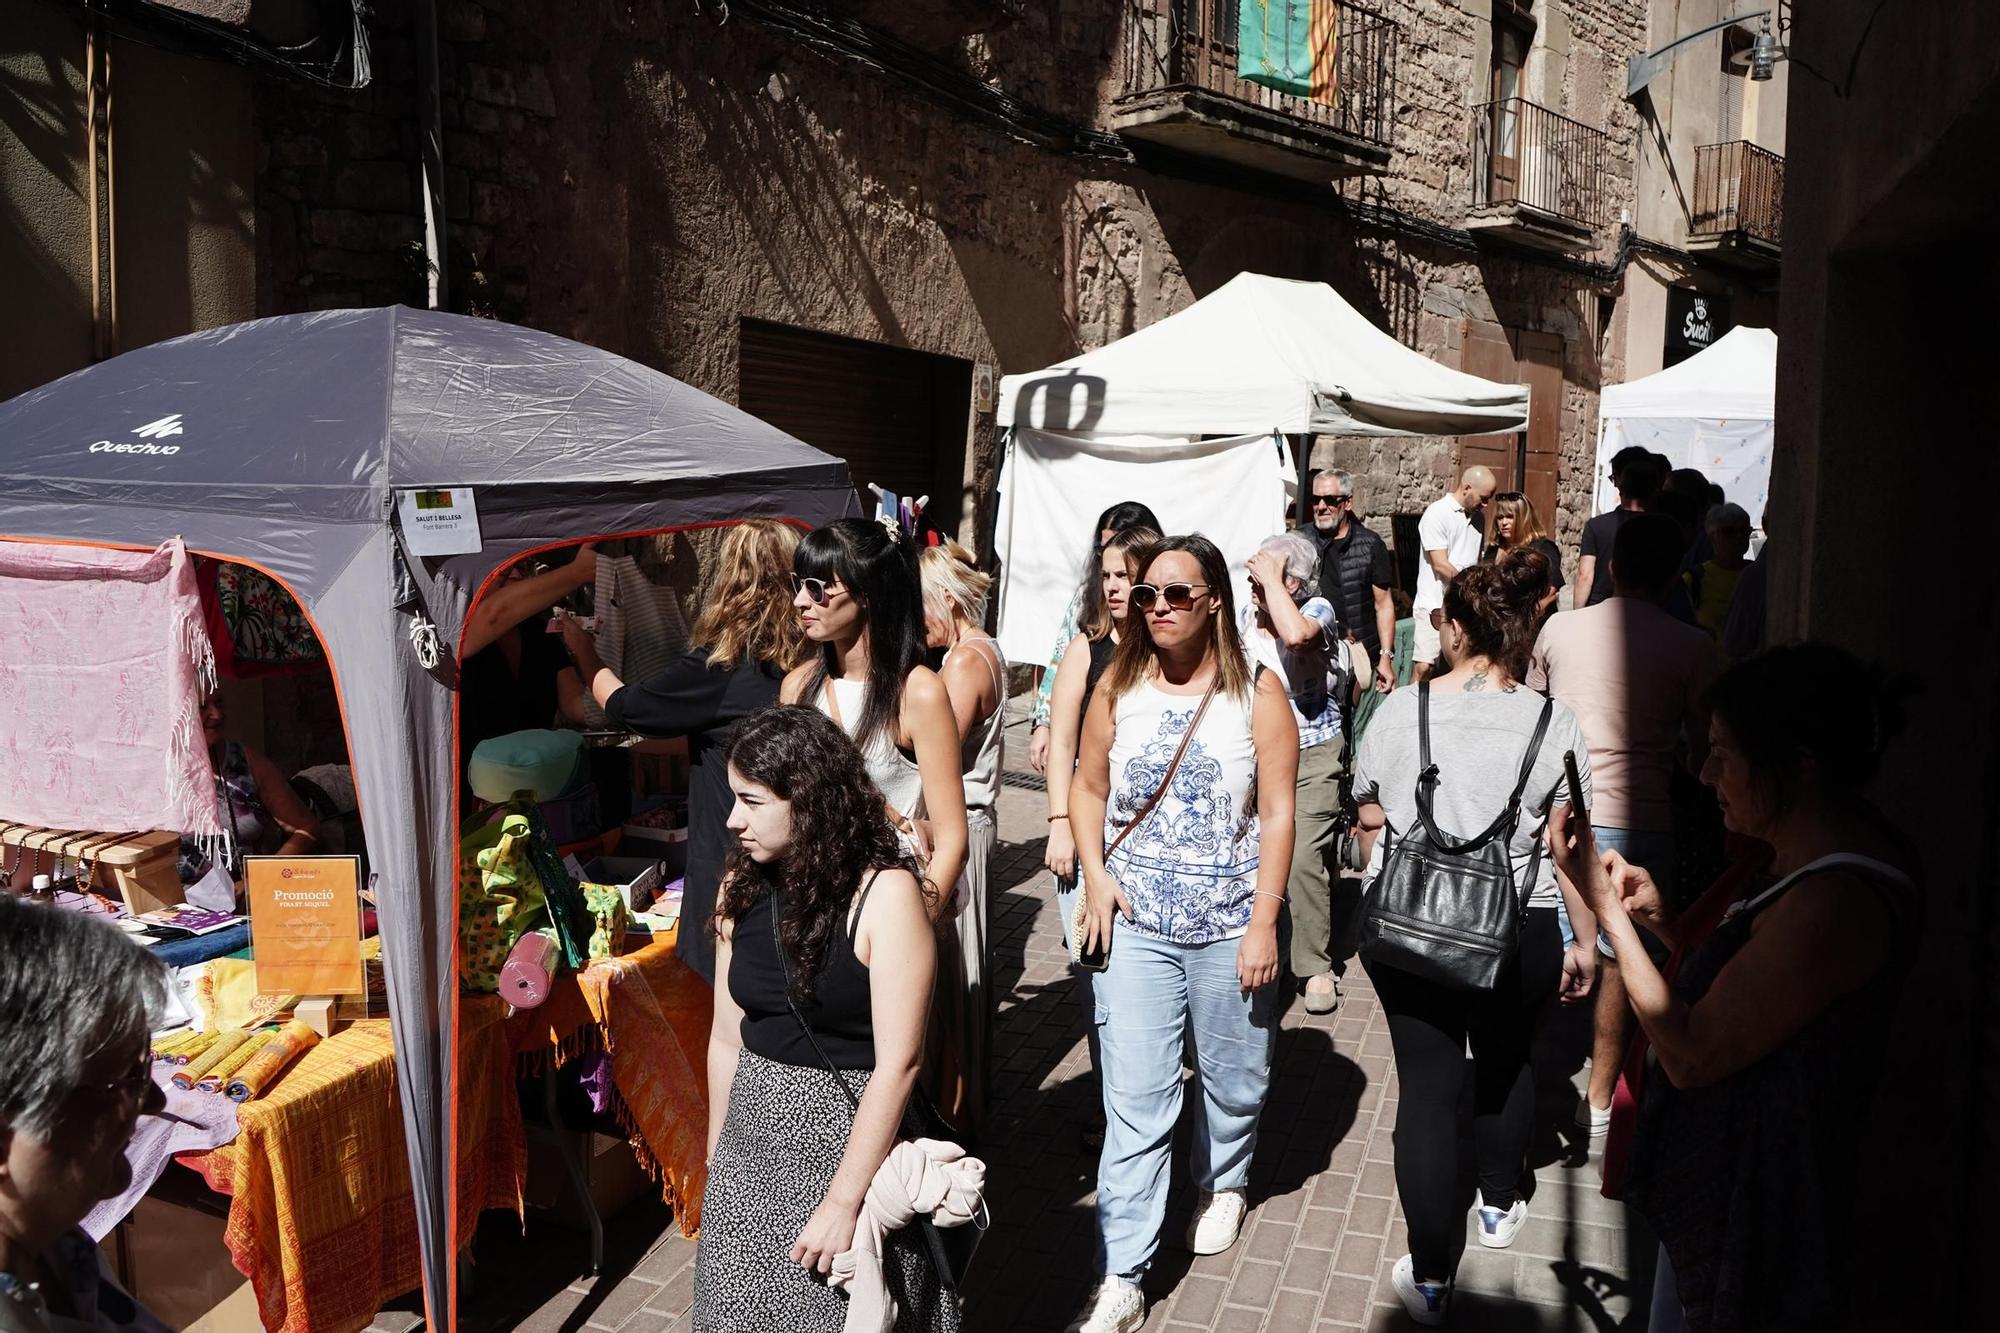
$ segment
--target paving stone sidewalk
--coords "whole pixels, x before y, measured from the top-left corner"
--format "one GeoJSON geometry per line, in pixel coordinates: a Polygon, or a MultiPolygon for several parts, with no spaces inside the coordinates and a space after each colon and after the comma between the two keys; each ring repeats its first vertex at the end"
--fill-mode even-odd
{"type": "MultiPolygon", "coordinates": [[[[1350,966],[1339,1013],[1313,1018],[1295,1001],[1283,1021],[1252,1174],[1252,1208],[1239,1244],[1227,1254],[1195,1259],[1177,1246],[1192,1202],[1180,1149],[1163,1248],[1148,1279],[1148,1330],[1385,1331],[1410,1327],[1390,1288],[1390,1266],[1408,1247],[1394,1188],[1392,1138],[1397,1092],[1386,1022],[1360,968],[1350,966]]],[[[1042,853],[1046,809],[1038,780],[1016,771],[1002,797],[999,845],[992,869],[997,1016],[994,1110],[984,1149],[995,1221],[967,1296],[969,1333],[1053,1333],[1077,1313],[1093,1280],[1095,1158],[1081,1143],[1097,1097],[1042,853]]],[[[1453,1326],[1471,1331],[1644,1329],[1655,1248],[1642,1223],[1600,1193],[1598,1164],[1570,1123],[1588,1044],[1587,1016],[1566,1009],[1548,1023],[1537,1051],[1538,1113],[1530,1219],[1509,1251],[1466,1248],[1453,1326]]],[[[504,1217],[483,1227],[462,1323],[468,1329],[676,1331],[689,1327],[694,1251],[657,1204],[632,1206],[608,1224],[606,1272],[588,1279],[584,1238],[535,1220],[523,1238],[504,1217]]],[[[380,1333],[404,1333],[418,1322],[412,1300],[377,1318],[380,1333]]],[[[1022,769],[1028,736],[1018,724],[1009,731],[1010,754],[1022,769]]]]}

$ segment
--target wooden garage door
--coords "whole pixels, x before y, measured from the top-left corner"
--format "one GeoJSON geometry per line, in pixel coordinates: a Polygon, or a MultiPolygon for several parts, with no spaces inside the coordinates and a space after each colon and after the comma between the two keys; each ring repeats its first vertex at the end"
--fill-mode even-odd
{"type": "Polygon", "coordinates": [[[1563,341],[1558,335],[1504,328],[1491,324],[1468,321],[1464,326],[1461,370],[1500,382],[1527,383],[1530,393],[1528,430],[1505,435],[1469,436],[1459,438],[1459,469],[1483,463],[1499,478],[1499,489],[1524,491],[1548,531],[1555,532],[1558,497],[1558,468],[1563,398],[1563,341]]]}
{"type": "Polygon", "coordinates": [[[848,461],[855,486],[866,498],[870,481],[902,495],[927,495],[947,513],[956,513],[964,466],[972,371],[971,362],[746,317],[741,321],[738,406],[804,441],[848,461]]]}

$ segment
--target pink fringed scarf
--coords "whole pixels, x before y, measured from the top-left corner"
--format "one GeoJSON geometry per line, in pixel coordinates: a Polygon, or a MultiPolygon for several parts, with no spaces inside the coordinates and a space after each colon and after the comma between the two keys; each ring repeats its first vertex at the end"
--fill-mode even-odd
{"type": "Polygon", "coordinates": [[[149,553],[0,541],[0,806],[0,819],[62,829],[116,831],[163,830],[198,836],[220,850],[224,832],[219,816],[214,776],[200,721],[200,701],[215,685],[215,672],[191,559],[178,538],[149,553]]]}

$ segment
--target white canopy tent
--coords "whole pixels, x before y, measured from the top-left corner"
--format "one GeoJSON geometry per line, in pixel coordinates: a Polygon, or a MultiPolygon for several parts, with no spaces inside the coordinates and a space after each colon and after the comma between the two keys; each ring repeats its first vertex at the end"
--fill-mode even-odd
{"type": "Polygon", "coordinates": [[[998,628],[1003,651],[1015,662],[1046,662],[1091,541],[1089,526],[1103,509],[1124,499],[1147,502],[1171,531],[1204,531],[1229,557],[1243,593],[1242,565],[1261,538],[1286,528],[1286,487],[1296,476],[1284,437],[1305,434],[1400,436],[1501,433],[1525,428],[1528,408],[1527,386],[1496,383],[1439,365],[1377,328],[1326,285],[1244,273],[1188,307],[1104,347],[1035,372],[1002,377],[998,420],[1011,431],[1002,477],[995,549],[1004,564],[998,628]]]}
{"type": "Polygon", "coordinates": [[[1674,467],[1694,467],[1723,488],[1728,499],[1742,506],[1759,529],[1768,494],[1772,454],[1777,338],[1770,329],[1737,327],[1703,351],[1677,365],[1626,384],[1606,387],[1600,397],[1600,435],[1597,454],[1598,510],[1615,508],[1618,496],[1607,474],[1609,460],[1622,448],[1635,445],[1666,455],[1674,467]]]}

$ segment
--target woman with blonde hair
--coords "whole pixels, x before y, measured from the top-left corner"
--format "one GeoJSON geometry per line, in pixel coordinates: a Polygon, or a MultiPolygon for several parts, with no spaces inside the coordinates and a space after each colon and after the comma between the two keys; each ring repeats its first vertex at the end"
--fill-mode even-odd
{"type": "Polygon", "coordinates": [[[1537,614],[1545,614],[1552,607],[1564,585],[1560,550],[1542,523],[1532,502],[1520,490],[1498,493],[1492,503],[1490,526],[1492,541],[1482,557],[1482,562],[1492,563],[1508,550],[1534,551],[1547,561],[1547,587],[1538,601],[1537,614]]]}
{"type": "Polygon", "coordinates": [[[1193,1128],[1192,1165],[1199,1193],[1186,1245],[1196,1255],[1228,1251],[1241,1233],[1257,1123],[1269,1088],[1272,1041],[1279,1017],[1277,932],[1291,859],[1299,737],[1283,681],[1251,665],[1238,634],[1227,562],[1212,542],[1199,534],[1166,538],[1147,554],[1143,581],[1132,586],[1126,632],[1088,710],[1069,810],[1086,895],[1084,957],[1104,959],[1093,993],[1107,1126],[1096,1190],[1101,1283],[1070,1333],[1131,1333],[1146,1322],[1139,1284],[1159,1244],[1166,1209],[1171,1144],[1183,1103],[1182,1054],[1191,1046],[1203,1108],[1193,1128]]]}
{"type": "Polygon", "coordinates": [[[995,640],[982,628],[992,577],[978,570],[971,553],[949,539],[920,553],[919,568],[927,647],[945,650],[938,672],[945,686],[960,739],[968,849],[951,918],[942,921],[934,1035],[926,1050],[926,1071],[941,1113],[975,1134],[985,1113],[990,1044],[991,1005],[986,980],[990,960],[987,864],[997,836],[995,818],[1002,768],[1007,664],[995,640]]]}
{"type": "Polygon", "coordinates": [[[725,826],[732,803],[724,760],[738,721],[776,702],[785,673],[805,658],[808,649],[790,598],[789,576],[801,533],[780,520],[757,518],[735,525],[723,539],[714,575],[686,656],[657,675],[628,685],[603,665],[590,634],[574,621],[564,620],[563,637],[592,695],[615,725],[650,737],[687,737],[690,757],[689,842],[678,954],[691,968],[712,982],[714,969],[713,915],[718,882],[731,841],[725,826]]]}

